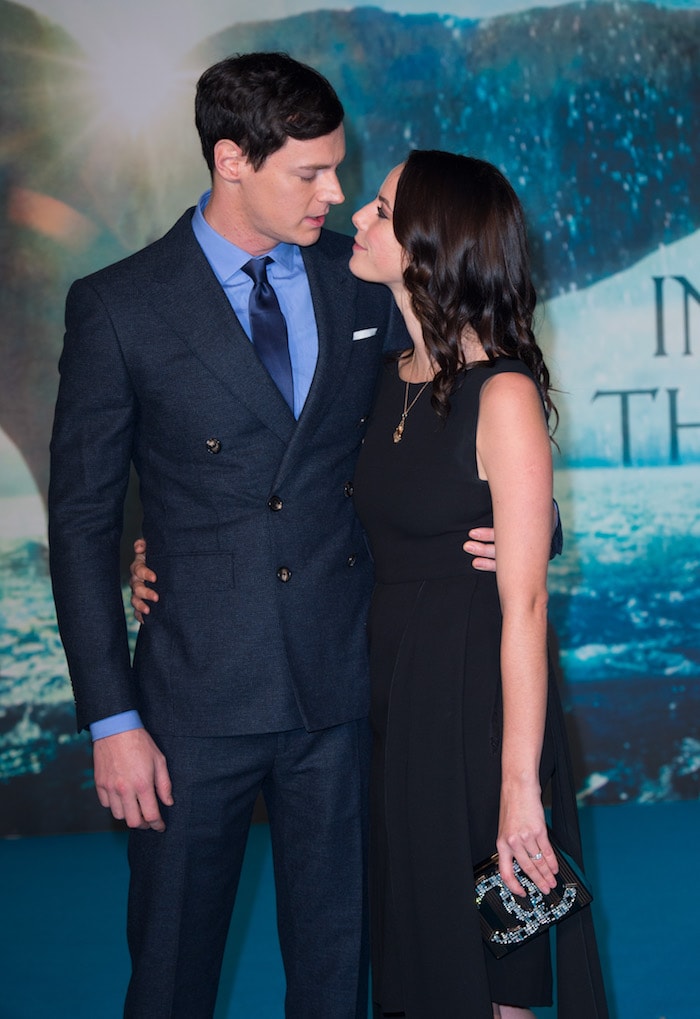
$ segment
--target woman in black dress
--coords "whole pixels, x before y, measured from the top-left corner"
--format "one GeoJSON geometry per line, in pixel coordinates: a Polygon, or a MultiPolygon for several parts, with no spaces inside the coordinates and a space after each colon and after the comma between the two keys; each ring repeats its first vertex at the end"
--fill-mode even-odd
{"type": "MultiPolygon", "coordinates": [[[[350,266],[357,277],[389,286],[403,315],[414,346],[387,364],[355,475],[355,500],[375,558],[376,582],[369,622],[374,746],[371,803],[370,888],[374,1013],[420,1019],[524,1019],[552,1001],[549,937],[542,935],[498,961],[483,947],[474,900],[473,866],[498,850],[503,881],[520,895],[512,860],[546,893],[554,886],[557,866],[546,826],[542,792],[551,783],[553,832],[564,849],[581,858],[575,795],[561,709],[548,661],[546,576],[551,534],[552,473],[549,375],[531,328],[536,297],[530,278],[524,220],[520,203],[502,173],[484,161],[440,152],[414,152],[388,175],[376,200],[355,214],[356,241],[350,266]],[[463,535],[477,526],[495,526],[498,552],[497,575],[471,570],[462,550],[463,535]]],[[[558,1003],[560,1019],[603,1019],[607,1014],[590,912],[587,908],[558,925],[558,1003]]]]}

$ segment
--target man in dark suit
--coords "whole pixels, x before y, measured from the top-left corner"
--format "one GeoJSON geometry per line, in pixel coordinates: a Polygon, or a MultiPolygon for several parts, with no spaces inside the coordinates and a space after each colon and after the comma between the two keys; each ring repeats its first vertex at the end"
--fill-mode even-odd
{"type": "Polygon", "coordinates": [[[225,60],[204,72],[197,87],[196,120],[213,187],[161,240],[125,260],[73,284],[67,298],[65,339],[53,436],[49,502],[51,567],[58,617],[75,693],[79,728],[91,728],[99,801],[131,828],[128,936],[133,968],[125,1009],[128,1017],[210,1017],[253,806],[262,789],[269,814],[277,889],[279,933],[287,980],[286,1015],[300,1019],[354,1019],[367,1014],[364,907],[365,793],[369,757],[367,668],[364,623],[373,570],[352,503],[352,477],[383,349],[397,323],[389,291],[350,276],[350,239],[323,230],[325,215],[343,197],[336,173],[345,152],[341,103],[322,75],[282,54],[250,54],[225,60]],[[132,461],[138,472],[150,566],[157,572],[161,603],[140,634],[131,666],[120,586],[119,555],[123,503],[132,461]]]}
{"type": "Polygon", "coordinates": [[[321,230],[329,207],[344,200],[336,173],[344,154],[343,109],[330,84],[316,72],[280,54],[250,54],[224,61],[204,73],[197,87],[196,113],[203,151],[212,172],[212,192],[150,248],[74,284],[67,299],[65,340],[53,436],[50,499],[51,567],[59,622],[75,693],[79,728],[92,728],[96,783],[101,802],[129,824],[131,876],[128,931],[133,967],[125,1015],[196,1019],[213,1013],[221,960],[254,801],[262,788],[270,817],[289,1016],[343,1019],[367,1014],[363,908],[364,788],[368,758],[365,616],[373,569],[352,504],[353,469],[393,311],[388,290],[356,281],[349,273],[350,239],[321,230]],[[122,510],[131,460],[138,470],[149,558],[159,577],[161,605],[140,634],[131,668],[118,571],[122,510]],[[286,321],[292,389],[283,393],[256,351],[251,260],[269,256],[266,281],[286,321]]]}

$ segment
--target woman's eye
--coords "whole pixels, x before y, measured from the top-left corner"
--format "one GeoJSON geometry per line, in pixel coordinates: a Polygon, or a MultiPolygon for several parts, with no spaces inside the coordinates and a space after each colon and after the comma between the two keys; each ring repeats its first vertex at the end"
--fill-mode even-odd
{"type": "Polygon", "coordinates": [[[377,205],[377,212],[378,218],[384,219],[388,218],[381,205],[377,205]]]}

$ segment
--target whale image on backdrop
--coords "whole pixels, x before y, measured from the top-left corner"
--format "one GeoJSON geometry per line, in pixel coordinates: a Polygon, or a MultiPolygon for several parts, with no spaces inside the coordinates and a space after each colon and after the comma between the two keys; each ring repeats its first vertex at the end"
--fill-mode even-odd
{"type": "MultiPolygon", "coordinates": [[[[281,48],[316,67],[336,84],[347,111],[348,156],[342,173],[347,202],[329,218],[329,226],[350,232],[350,212],[368,200],[387,169],[412,147],[452,149],[485,157],[503,168],[521,196],[528,215],[539,291],[541,341],[554,373],[560,417],[556,486],[567,537],[565,555],[550,569],[551,615],[578,758],[581,796],[599,802],[697,797],[700,783],[700,513],[700,201],[697,162],[700,13],[699,5],[587,2],[541,7],[484,19],[434,13],[403,15],[372,8],[313,11],[269,21],[238,23],[197,43],[162,80],[161,105],[115,103],[88,52],[64,27],[24,6],[0,0],[0,307],[0,813],[3,834],[98,828],[109,824],[93,794],[88,740],[75,734],[72,696],[54,618],[47,567],[44,503],[65,294],[70,281],[153,240],[208,186],[191,119],[193,87],[200,70],[232,51],[281,48]]],[[[138,512],[129,509],[127,534],[138,533],[138,512]]],[[[158,0],[166,20],[174,6],[158,0]]]]}

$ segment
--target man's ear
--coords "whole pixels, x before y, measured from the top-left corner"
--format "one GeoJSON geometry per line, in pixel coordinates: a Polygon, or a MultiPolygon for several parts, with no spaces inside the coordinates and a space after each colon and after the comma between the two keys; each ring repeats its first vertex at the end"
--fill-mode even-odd
{"type": "Polygon", "coordinates": [[[216,172],[223,180],[234,183],[238,181],[244,168],[248,162],[239,145],[230,139],[221,139],[214,145],[214,166],[216,172]]]}

